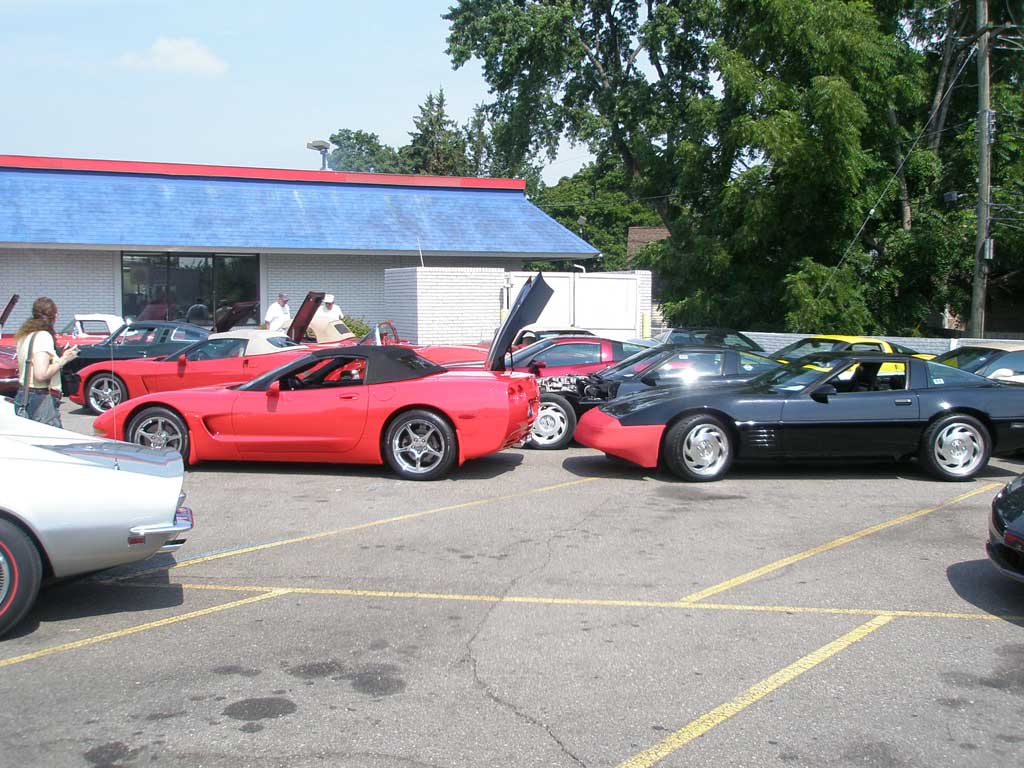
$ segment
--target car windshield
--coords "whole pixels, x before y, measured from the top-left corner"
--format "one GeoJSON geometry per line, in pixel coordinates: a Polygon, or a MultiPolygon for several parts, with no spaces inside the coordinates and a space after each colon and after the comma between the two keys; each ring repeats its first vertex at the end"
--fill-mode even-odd
{"type": "Polygon", "coordinates": [[[942,364],[965,371],[974,373],[980,370],[987,364],[1004,353],[1000,350],[978,347],[964,347],[952,350],[936,357],[933,362],[942,364]]]}
{"type": "Polygon", "coordinates": [[[603,378],[631,378],[641,375],[652,367],[673,354],[675,350],[655,347],[638,352],[607,368],[594,375],[603,378]]]}
{"type": "Polygon", "coordinates": [[[795,359],[806,355],[832,351],[839,351],[845,347],[846,343],[840,341],[829,339],[802,339],[777,351],[774,356],[778,358],[791,359],[795,359]]]}
{"type": "Polygon", "coordinates": [[[837,358],[829,357],[807,356],[773,371],[768,372],[752,380],[751,384],[774,392],[793,391],[799,391],[825,375],[847,365],[848,361],[841,357],[837,358]]]}

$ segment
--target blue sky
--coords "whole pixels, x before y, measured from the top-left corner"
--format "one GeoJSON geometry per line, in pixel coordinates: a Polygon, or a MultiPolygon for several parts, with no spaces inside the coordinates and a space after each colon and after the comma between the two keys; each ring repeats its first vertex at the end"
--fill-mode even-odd
{"type": "MultiPolygon", "coordinates": [[[[478,63],[472,61],[456,72],[444,51],[448,24],[441,18],[450,0],[395,0],[383,3],[350,0],[271,2],[224,0],[0,0],[0,74],[6,110],[0,126],[0,153],[295,168],[319,168],[319,156],[305,148],[305,142],[344,127],[374,132],[391,145],[405,144],[418,106],[429,92],[444,88],[453,118],[463,123],[475,104],[488,98],[478,63]]],[[[574,171],[587,159],[585,149],[566,147],[544,177],[550,183],[574,171]]]]}

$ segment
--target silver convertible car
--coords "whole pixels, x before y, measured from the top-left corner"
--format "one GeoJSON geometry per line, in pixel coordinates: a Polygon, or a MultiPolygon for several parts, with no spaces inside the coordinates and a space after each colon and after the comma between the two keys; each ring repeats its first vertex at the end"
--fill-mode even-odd
{"type": "Polygon", "coordinates": [[[31,608],[44,581],[78,575],[138,561],[180,547],[193,524],[192,511],[185,506],[182,490],[183,464],[177,450],[154,450],[131,444],[93,438],[16,417],[10,400],[0,399],[0,636],[17,624],[31,608]]]}

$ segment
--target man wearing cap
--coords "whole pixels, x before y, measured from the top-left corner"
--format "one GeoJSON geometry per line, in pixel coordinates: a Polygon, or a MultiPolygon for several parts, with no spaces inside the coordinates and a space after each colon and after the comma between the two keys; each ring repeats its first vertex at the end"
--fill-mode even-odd
{"type": "Polygon", "coordinates": [[[335,296],[332,294],[326,294],[323,301],[317,310],[318,321],[323,322],[327,322],[341,320],[344,318],[344,314],[340,307],[335,302],[335,296]]]}
{"type": "Polygon", "coordinates": [[[275,302],[271,305],[266,314],[264,321],[268,330],[275,331],[282,331],[287,329],[291,322],[291,314],[287,294],[283,293],[279,293],[275,302]]]}

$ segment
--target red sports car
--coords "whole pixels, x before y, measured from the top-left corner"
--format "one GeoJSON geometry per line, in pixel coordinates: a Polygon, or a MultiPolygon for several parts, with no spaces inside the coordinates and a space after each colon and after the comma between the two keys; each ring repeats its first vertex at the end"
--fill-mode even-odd
{"type": "Polygon", "coordinates": [[[79,372],[81,385],[77,392],[69,393],[71,401],[86,406],[97,415],[127,400],[151,393],[250,380],[310,351],[278,331],[237,329],[207,337],[168,357],[105,361],[88,365],[79,372]]]}
{"type": "Polygon", "coordinates": [[[515,305],[495,339],[485,369],[450,371],[420,356],[411,348],[395,345],[362,345],[313,350],[247,383],[150,394],[118,405],[98,416],[93,425],[100,434],[153,447],[176,447],[190,464],[204,460],[257,460],[387,464],[404,479],[436,480],[466,460],[498,451],[527,437],[539,406],[539,389],[533,375],[504,371],[504,353],[516,330],[525,323],[535,321],[552,293],[540,274],[522,289],[515,305]]]}
{"type": "Polygon", "coordinates": [[[209,460],[252,460],[379,464],[387,462],[400,477],[419,480],[439,479],[464,461],[503,449],[526,437],[540,403],[536,379],[530,375],[484,371],[449,371],[400,346],[353,346],[315,350],[243,385],[211,387],[145,395],[108,410],[95,419],[94,427],[101,435],[154,447],[174,447],[191,463],[209,460]]]}

